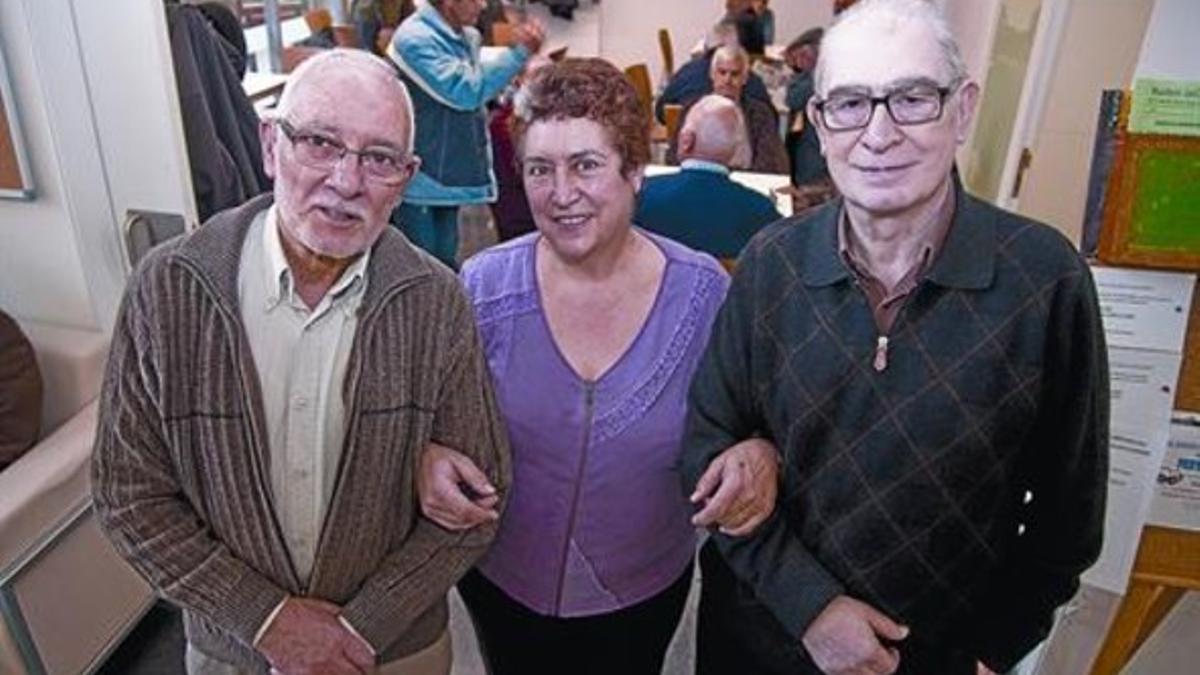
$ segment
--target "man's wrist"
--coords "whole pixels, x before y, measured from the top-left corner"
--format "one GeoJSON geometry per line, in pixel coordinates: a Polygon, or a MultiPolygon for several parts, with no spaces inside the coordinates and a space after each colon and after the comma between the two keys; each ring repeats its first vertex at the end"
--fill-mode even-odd
{"type": "Polygon", "coordinates": [[[286,597],[277,604],[260,626],[254,635],[252,643],[252,647],[257,648],[272,624],[291,597],[286,597]]]}
{"type": "Polygon", "coordinates": [[[337,618],[339,622],[344,628],[365,645],[371,652],[372,656],[378,656],[378,655],[373,645],[363,637],[361,633],[355,628],[348,618],[341,614],[338,614],[337,618]]]}

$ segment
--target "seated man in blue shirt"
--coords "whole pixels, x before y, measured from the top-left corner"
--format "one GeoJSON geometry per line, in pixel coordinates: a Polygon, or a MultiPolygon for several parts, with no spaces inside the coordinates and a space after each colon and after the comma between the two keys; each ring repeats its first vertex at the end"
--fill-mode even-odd
{"type": "MultiPolygon", "coordinates": [[[[655,115],[659,122],[665,122],[664,107],[669,104],[677,104],[686,107],[701,97],[714,91],[713,81],[710,73],[715,52],[722,46],[735,46],[739,44],[736,25],[727,21],[722,21],[713,28],[705,40],[705,50],[703,55],[693,58],[682,66],[671,78],[655,104],[655,115]]],[[[762,79],[755,73],[749,72],[744,94],[750,98],[756,99],[773,107],[772,99],[762,79]]]]}
{"type": "Polygon", "coordinates": [[[749,145],[740,107],[728,98],[714,94],[704,97],[691,107],[679,134],[679,155],[683,171],[676,174],[656,176],[647,179],[641,192],[635,222],[647,229],[723,259],[734,259],[759,228],[782,217],[766,196],[732,181],[729,177],[731,167],[744,167],[749,161],[749,145]]]}

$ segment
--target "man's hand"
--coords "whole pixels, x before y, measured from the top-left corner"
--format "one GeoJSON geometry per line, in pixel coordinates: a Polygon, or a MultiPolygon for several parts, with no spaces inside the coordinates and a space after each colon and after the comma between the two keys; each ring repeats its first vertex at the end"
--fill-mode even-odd
{"type": "Polygon", "coordinates": [[[908,633],[908,628],[897,624],[888,617],[866,604],[844,595],[835,598],[810,625],[802,639],[803,645],[822,672],[828,675],[889,675],[897,670],[901,659],[895,647],[884,647],[879,638],[895,642],[904,639],[908,633]]]}
{"type": "Polygon", "coordinates": [[[778,488],[778,454],[773,444],[763,439],[753,438],[731,446],[713,460],[697,483],[696,488],[689,499],[694,504],[704,503],[703,508],[692,517],[692,524],[698,527],[718,526],[721,533],[733,536],[743,536],[749,534],[769,517],[774,510],[778,488]]]}
{"type": "Polygon", "coordinates": [[[540,49],[545,39],[545,30],[541,23],[531,19],[522,22],[516,25],[513,30],[513,41],[518,44],[524,45],[531,54],[537,53],[540,49]]]}
{"type": "Polygon", "coordinates": [[[364,675],[374,670],[375,660],[371,647],[344,627],[338,619],[340,608],[330,603],[314,599],[292,597],[287,600],[258,643],[257,648],[266,658],[274,671],[286,675],[364,675]]]}
{"type": "Polygon", "coordinates": [[[487,477],[467,456],[452,449],[435,443],[429,443],[423,451],[417,480],[421,509],[425,516],[442,527],[455,531],[466,530],[481,524],[497,520],[500,516],[496,509],[499,499],[496,490],[487,477]]]}
{"type": "Polygon", "coordinates": [[[977,662],[977,675],[997,675],[996,673],[981,662],[977,662]]]}

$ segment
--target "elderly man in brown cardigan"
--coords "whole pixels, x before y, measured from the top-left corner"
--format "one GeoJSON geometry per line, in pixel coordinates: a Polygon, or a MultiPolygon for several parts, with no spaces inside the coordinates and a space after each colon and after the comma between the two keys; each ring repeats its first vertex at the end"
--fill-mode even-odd
{"type": "Polygon", "coordinates": [[[443,530],[419,514],[414,474],[422,448],[434,441],[457,448],[473,458],[501,499],[509,480],[508,451],[467,301],[453,273],[405,241],[386,221],[420,162],[412,154],[412,103],[387,63],[363,52],[334,50],[310,60],[294,73],[274,117],[261,125],[265,165],[275,191],[218,215],[197,230],[152,252],[131,279],[115,325],[94,457],[94,499],[101,522],[118,549],[161,593],[185,612],[188,673],[447,673],[450,659],[445,593],[482,553],[495,531],[489,524],[462,534],[443,530]]]}

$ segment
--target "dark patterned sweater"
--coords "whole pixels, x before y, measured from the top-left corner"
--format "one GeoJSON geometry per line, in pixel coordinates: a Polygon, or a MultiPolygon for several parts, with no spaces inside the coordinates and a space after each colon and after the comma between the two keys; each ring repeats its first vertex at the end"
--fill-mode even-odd
{"type": "Polygon", "coordinates": [[[990,206],[959,191],[955,216],[944,249],[904,307],[889,337],[886,369],[875,370],[878,333],[867,301],[836,252],[840,199],[804,219],[783,220],[760,233],[745,250],[692,387],[683,462],[689,492],[710,459],[736,441],[758,432],[774,440],[784,458],[778,507],[770,520],[748,539],[713,538],[726,563],[745,588],[748,606],[729,609],[774,620],[769,627],[798,659],[812,667],[798,641],[811,621],[839,593],[858,598],[913,629],[901,648],[901,673],[948,673],[941,664],[984,662],[995,670],[1006,670],[1048,633],[1053,610],[1076,591],[1079,574],[1096,559],[1101,546],[1107,473],[1108,383],[1104,338],[1091,272],[1070,244],[1051,228],[990,206]]]}

